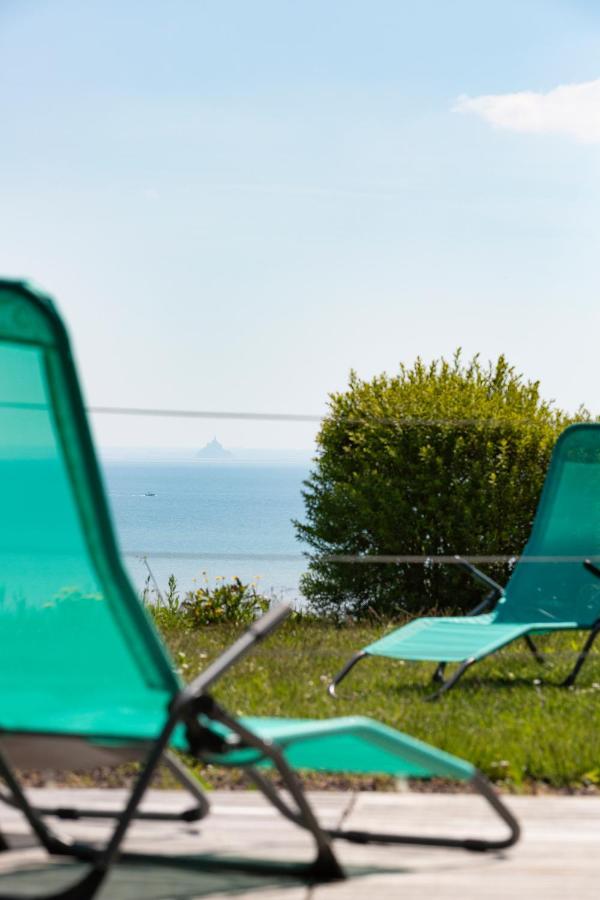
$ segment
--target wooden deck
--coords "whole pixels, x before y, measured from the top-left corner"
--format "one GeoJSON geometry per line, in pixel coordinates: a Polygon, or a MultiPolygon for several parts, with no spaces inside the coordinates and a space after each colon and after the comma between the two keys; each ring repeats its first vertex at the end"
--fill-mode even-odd
{"type": "MultiPolygon", "coordinates": [[[[349,900],[353,898],[405,898],[513,900],[585,900],[598,897],[600,874],[600,798],[547,796],[507,798],[524,829],[520,844],[503,854],[481,855],[462,851],[400,847],[353,846],[338,841],[337,850],[349,876],[346,882],[311,887],[298,881],[236,873],[203,872],[194,868],[193,857],[202,854],[248,855],[258,858],[305,860],[311,855],[310,842],[301,831],[285,821],[254,792],[214,792],[211,796],[213,812],[206,820],[192,825],[165,823],[137,823],[133,828],[126,848],[152,854],[165,853],[174,858],[168,862],[119,863],[99,896],[104,900],[188,900],[229,896],[322,900],[349,900]]],[[[346,827],[385,829],[458,835],[498,834],[498,828],[479,798],[468,795],[319,793],[311,795],[324,824],[335,825],[343,819],[346,827]]],[[[1,827],[19,849],[0,856],[0,896],[43,894],[67,884],[81,870],[78,864],[50,861],[30,840],[26,826],[17,812],[2,806],[0,813],[1,827]]],[[[36,803],[68,805],[76,803],[102,807],[122,803],[123,791],[44,790],[30,791],[36,803]]],[[[101,838],[107,827],[90,820],[84,823],[63,823],[60,830],[88,839],[101,838]]],[[[181,792],[151,792],[146,808],[179,808],[185,796],[181,792]]]]}

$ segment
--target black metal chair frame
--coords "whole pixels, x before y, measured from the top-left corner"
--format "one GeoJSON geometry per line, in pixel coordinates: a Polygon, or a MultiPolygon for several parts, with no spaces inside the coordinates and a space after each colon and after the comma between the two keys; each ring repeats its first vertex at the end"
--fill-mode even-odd
{"type": "MultiPolygon", "coordinates": [[[[456,557],[457,564],[481,583],[491,589],[481,602],[467,615],[476,616],[491,611],[504,593],[503,587],[466,560],[456,557]]],[[[469,658],[460,663],[450,677],[444,678],[447,662],[439,662],[432,676],[432,683],[440,685],[439,689],[427,697],[428,701],[437,700],[455,686],[469,668],[485,657],[469,658]]],[[[569,687],[574,684],[578,674],[585,662],[593,644],[600,632],[600,617],[590,627],[590,632],[569,675],[559,685],[569,687]]],[[[332,680],[327,689],[329,695],[335,698],[337,687],[360,661],[370,655],[363,650],[353,655],[332,680]]],[[[546,661],[545,657],[538,649],[530,635],[526,634],[523,639],[536,661],[543,665],[546,661]]],[[[582,565],[595,576],[600,577],[600,568],[587,559],[582,561],[582,565]]]]}
{"type": "MultiPolygon", "coordinates": [[[[210,804],[198,781],[172,752],[167,751],[160,762],[196,801],[195,805],[176,812],[137,810],[134,816],[134,820],[163,821],[171,821],[191,823],[196,822],[206,817],[210,811],[210,804]]],[[[72,821],[84,819],[110,819],[119,818],[120,810],[102,809],[87,807],[61,806],[43,806],[35,805],[33,810],[40,816],[72,821]]],[[[0,789],[0,801],[19,810],[19,805],[12,795],[0,789]]],[[[140,754],[139,760],[143,760],[144,755],[140,754]]],[[[9,764],[3,755],[5,765],[9,764]]]]}
{"type": "MultiPolygon", "coordinates": [[[[171,737],[176,726],[184,723],[191,751],[199,759],[208,759],[213,762],[221,755],[225,761],[228,752],[249,749],[257,751],[257,757],[244,768],[250,778],[279,812],[287,819],[311,833],[317,851],[313,862],[307,865],[288,865],[256,860],[231,861],[226,859],[206,863],[207,868],[231,869],[296,877],[315,882],[340,879],[345,877],[331,845],[333,839],[342,839],[357,843],[402,844],[459,848],[472,851],[500,851],[513,845],[520,836],[519,825],[483,776],[476,772],[471,784],[508,828],[508,836],[495,840],[399,835],[322,828],[294,772],[287,763],[280,747],[261,739],[215,702],[208,691],[218,678],[281,622],[290,610],[279,607],[267,613],[200,675],[173,699],[163,730],[150,749],[141,772],[122,811],[106,814],[118,821],[105,847],[101,849],[59,837],[43,819],[49,815],[61,816],[57,809],[38,809],[30,803],[12,767],[0,752],[0,775],[9,791],[8,801],[21,811],[35,836],[50,855],[67,856],[90,864],[89,871],[75,883],[61,891],[44,895],[44,900],[91,900],[99,889],[111,867],[119,858],[140,860],[140,854],[120,854],[120,847],[133,818],[174,818],[182,814],[139,814],[138,808],[158,766],[171,758],[167,755],[171,737]],[[269,760],[278,772],[293,804],[284,799],[256,767],[261,760],[269,760]],[[225,739],[201,722],[218,723],[228,729],[229,735],[225,739]]],[[[202,817],[209,809],[203,794],[191,790],[198,801],[194,818],[202,817]]],[[[80,810],[61,818],[76,818],[91,813],[80,810]]],[[[11,895],[0,894],[0,900],[16,900],[11,895]]],[[[188,775],[180,779],[189,788],[188,775]]],[[[4,848],[9,849],[7,842],[3,839],[4,848]]]]}

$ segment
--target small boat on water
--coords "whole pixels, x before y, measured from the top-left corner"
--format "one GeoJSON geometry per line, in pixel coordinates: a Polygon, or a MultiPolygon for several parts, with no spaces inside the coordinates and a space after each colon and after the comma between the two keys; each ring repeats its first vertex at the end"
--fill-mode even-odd
{"type": "Polygon", "coordinates": [[[157,495],[153,492],[145,492],[144,496],[151,497],[153,497],[157,495]]]}

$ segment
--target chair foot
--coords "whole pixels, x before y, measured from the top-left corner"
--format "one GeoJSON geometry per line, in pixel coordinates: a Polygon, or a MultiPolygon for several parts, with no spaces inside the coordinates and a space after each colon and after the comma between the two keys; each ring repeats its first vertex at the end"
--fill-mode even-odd
{"type": "Polygon", "coordinates": [[[332,680],[327,689],[328,694],[332,697],[336,699],[336,689],[339,684],[349,673],[359,661],[368,655],[364,651],[360,651],[351,658],[332,680]]]}
{"type": "Polygon", "coordinates": [[[308,870],[309,877],[314,877],[315,881],[324,882],[345,880],[346,876],[333,851],[329,848],[326,850],[321,850],[308,870]]]}
{"type": "Polygon", "coordinates": [[[444,684],[444,673],[447,663],[443,662],[439,663],[434,672],[432,678],[432,683],[437,683],[444,684]]]}

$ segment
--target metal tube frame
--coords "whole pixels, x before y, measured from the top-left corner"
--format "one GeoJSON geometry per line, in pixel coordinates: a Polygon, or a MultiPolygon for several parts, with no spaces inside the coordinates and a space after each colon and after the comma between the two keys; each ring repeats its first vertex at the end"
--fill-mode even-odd
{"type": "Polygon", "coordinates": [[[568,687],[573,686],[575,682],[579,672],[583,666],[588,656],[592,646],[600,632],[600,618],[594,624],[580,652],[573,668],[567,677],[561,682],[561,686],[568,687]]]}
{"type": "MultiPolygon", "coordinates": [[[[173,775],[196,801],[195,805],[176,812],[143,811],[139,810],[135,813],[134,820],[157,821],[175,821],[191,823],[201,820],[207,816],[210,810],[209,800],[197,781],[170,750],[164,756],[161,762],[173,775]]],[[[116,819],[121,815],[121,811],[113,809],[103,810],[81,807],[63,807],[33,806],[35,812],[41,816],[73,821],[84,819],[116,819]]],[[[0,800],[7,805],[18,808],[18,804],[12,795],[0,791],[0,800]]],[[[8,845],[3,848],[0,844],[0,851],[10,849],[8,845]]]]}
{"type": "MultiPolygon", "coordinates": [[[[600,631],[600,616],[594,623],[581,651],[572,670],[567,677],[560,685],[568,687],[573,686],[579,672],[586,660],[593,644],[600,631]]],[[[595,577],[600,578],[600,568],[589,559],[585,559],[582,563],[583,567],[595,577]]]]}
{"type": "Polygon", "coordinates": [[[328,693],[332,698],[337,698],[336,690],[341,681],[345,679],[345,678],[354,667],[359,662],[368,655],[363,649],[352,656],[344,666],[331,681],[327,688],[328,693]]]}
{"type": "Polygon", "coordinates": [[[477,660],[474,658],[469,658],[461,663],[450,677],[445,679],[443,674],[447,663],[440,663],[434,673],[433,680],[441,684],[439,689],[425,698],[428,702],[435,701],[454,687],[464,674],[477,660]]]}
{"type": "MultiPolygon", "coordinates": [[[[475,852],[500,851],[514,845],[520,837],[520,825],[495,793],[489,782],[481,773],[477,772],[471,781],[472,785],[510,829],[507,837],[494,840],[487,840],[476,838],[452,838],[436,836],[406,835],[339,829],[327,829],[326,832],[331,838],[345,840],[352,843],[369,844],[387,844],[429,846],[464,849],[475,852]]],[[[300,817],[291,809],[271,782],[255,769],[246,769],[246,774],[284,817],[300,827],[304,827],[300,817]]]]}
{"type": "MultiPolygon", "coordinates": [[[[440,662],[437,666],[432,677],[432,683],[441,685],[438,690],[426,698],[429,701],[436,700],[445,693],[452,689],[464,674],[479,659],[473,658],[469,658],[460,664],[452,676],[447,679],[443,676],[448,663],[444,662],[440,662]]],[[[531,637],[528,635],[524,635],[523,640],[537,662],[542,665],[546,662],[544,655],[539,651],[531,637]]]]}

